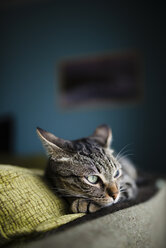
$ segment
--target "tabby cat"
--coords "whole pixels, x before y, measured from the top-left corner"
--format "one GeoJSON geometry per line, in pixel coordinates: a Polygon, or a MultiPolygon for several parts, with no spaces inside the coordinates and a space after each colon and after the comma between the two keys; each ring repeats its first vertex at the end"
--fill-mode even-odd
{"type": "Polygon", "coordinates": [[[45,174],[51,184],[53,189],[63,197],[70,199],[71,207],[71,211],[74,213],[92,213],[104,207],[109,206],[123,200],[135,198],[137,191],[136,181],[137,175],[136,170],[132,164],[127,160],[116,156],[110,146],[112,139],[112,133],[110,128],[106,125],[98,126],[95,131],[91,136],[73,141],[68,141],[57,137],[50,133],[45,131],[41,128],[37,128],[37,132],[46,150],[49,157],[49,162],[45,174]]]}

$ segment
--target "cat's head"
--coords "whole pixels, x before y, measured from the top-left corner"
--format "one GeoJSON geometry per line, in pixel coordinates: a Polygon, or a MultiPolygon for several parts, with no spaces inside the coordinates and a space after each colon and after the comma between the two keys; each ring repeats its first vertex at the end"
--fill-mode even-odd
{"type": "Polygon", "coordinates": [[[81,197],[93,201],[101,206],[105,206],[110,205],[118,201],[120,193],[120,185],[121,167],[119,163],[113,155],[113,151],[109,148],[112,140],[112,133],[110,128],[106,125],[103,125],[96,128],[95,132],[90,136],[77,140],[69,141],[59,138],[54,135],[39,128],[37,128],[37,132],[45,148],[50,159],[50,162],[47,169],[47,175],[52,183],[63,196],[81,197]]]}

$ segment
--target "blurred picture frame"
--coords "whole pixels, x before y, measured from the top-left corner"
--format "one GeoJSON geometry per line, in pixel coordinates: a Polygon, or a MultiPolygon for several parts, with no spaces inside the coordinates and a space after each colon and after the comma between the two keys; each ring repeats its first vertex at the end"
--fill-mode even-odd
{"type": "Polygon", "coordinates": [[[130,104],[141,102],[143,98],[144,87],[143,86],[143,62],[142,57],[140,52],[136,51],[125,51],[127,52],[106,53],[81,57],[69,58],[61,60],[59,64],[59,98],[60,106],[66,108],[76,108],[86,106],[91,106],[95,107],[104,105],[111,106],[119,105],[130,104]]]}

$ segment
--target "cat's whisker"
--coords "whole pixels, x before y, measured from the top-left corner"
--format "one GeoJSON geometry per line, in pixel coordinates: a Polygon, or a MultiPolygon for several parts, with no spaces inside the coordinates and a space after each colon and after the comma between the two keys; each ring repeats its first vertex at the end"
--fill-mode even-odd
{"type": "Polygon", "coordinates": [[[125,190],[120,190],[120,192],[126,192],[127,189],[123,189],[125,190]]]}
{"type": "Polygon", "coordinates": [[[130,156],[134,156],[134,154],[132,153],[128,153],[130,154],[127,154],[123,156],[119,157],[117,161],[120,162],[122,161],[120,160],[122,160],[129,157],[130,156]]]}
{"type": "Polygon", "coordinates": [[[132,151],[133,150],[129,150],[119,155],[116,159],[118,161],[123,157],[124,157],[127,156],[125,157],[132,155],[133,154],[132,151]]]}
{"type": "Polygon", "coordinates": [[[129,189],[127,188],[123,188],[118,191],[120,192],[125,192],[129,189]]]}
{"type": "Polygon", "coordinates": [[[116,159],[118,160],[119,158],[128,154],[132,152],[134,150],[131,149],[129,150],[127,150],[120,154],[119,155],[116,159]]]}
{"type": "Polygon", "coordinates": [[[129,143],[127,144],[120,150],[116,156],[116,159],[118,159],[118,155],[119,157],[122,153],[128,146],[133,144],[134,143],[129,143]]]}

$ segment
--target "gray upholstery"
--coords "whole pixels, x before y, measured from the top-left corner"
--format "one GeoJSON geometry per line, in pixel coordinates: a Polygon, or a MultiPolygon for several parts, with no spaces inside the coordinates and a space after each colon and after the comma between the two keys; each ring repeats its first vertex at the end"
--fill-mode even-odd
{"type": "Polygon", "coordinates": [[[145,202],[126,209],[121,210],[117,212],[100,217],[78,225],[73,226],[66,230],[48,236],[43,239],[30,242],[20,247],[31,248],[48,248],[54,248],[52,247],[61,248],[65,248],[69,247],[76,248],[100,248],[104,247],[115,248],[159,248],[166,247],[165,229],[166,227],[165,211],[166,207],[166,185],[164,181],[161,186],[160,182],[160,188],[158,192],[149,200],[145,202]]]}

